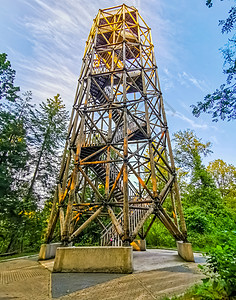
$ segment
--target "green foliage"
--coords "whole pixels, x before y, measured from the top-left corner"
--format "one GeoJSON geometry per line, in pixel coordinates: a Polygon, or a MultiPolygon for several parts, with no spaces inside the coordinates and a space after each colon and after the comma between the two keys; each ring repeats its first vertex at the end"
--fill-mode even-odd
{"type": "MultiPolygon", "coordinates": [[[[181,167],[177,172],[183,174],[181,177],[182,200],[185,218],[188,231],[188,239],[192,242],[194,249],[202,250],[206,250],[210,244],[213,247],[217,245],[217,242],[223,242],[224,240],[220,233],[223,227],[226,230],[232,230],[235,225],[235,214],[224,205],[224,200],[214,180],[201,161],[201,155],[207,155],[210,151],[210,143],[204,143],[197,137],[193,131],[187,130],[183,132],[180,131],[175,134],[175,140],[176,144],[175,152],[179,166],[185,166],[185,172],[181,167]]],[[[164,246],[171,247],[175,245],[170,235],[161,223],[155,222],[147,237],[147,244],[155,246],[164,246]]],[[[165,203],[165,207],[170,214],[171,212],[171,207],[165,203]]],[[[148,223],[144,226],[149,226],[148,223]]]]}
{"type": "Polygon", "coordinates": [[[212,121],[216,122],[220,119],[224,120],[227,119],[228,121],[232,120],[236,118],[236,100],[235,93],[236,87],[235,85],[228,87],[224,84],[214,92],[215,93],[209,94],[205,97],[203,102],[198,102],[197,105],[192,105],[191,107],[193,108],[192,112],[195,117],[199,117],[202,112],[208,113],[212,115],[212,121]]]}
{"type": "Polygon", "coordinates": [[[218,189],[220,190],[221,194],[223,197],[230,194],[233,195],[236,191],[236,169],[232,164],[228,164],[222,160],[221,159],[217,159],[216,161],[210,162],[207,168],[207,170],[213,177],[218,189]]]}
{"type": "Polygon", "coordinates": [[[196,232],[202,234],[203,234],[209,231],[210,227],[209,223],[209,219],[206,215],[206,213],[204,209],[202,207],[198,206],[193,206],[185,209],[185,219],[187,226],[188,230],[191,232],[196,232]]]}
{"type": "Polygon", "coordinates": [[[191,180],[183,196],[183,203],[189,239],[193,244],[194,247],[198,247],[198,249],[206,249],[210,244],[213,248],[219,242],[223,240],[219,233],[223,227],[227,230],[231,230],[235,225],[235,216],[230,211],[225,208],[223,200],[211,176],[202,164],[199,156],[196,156],[194,160],[194,168],[192,172],[191,180]]]}
{"type": "Polygon", "coordinates": [[[235,278],[236,270],[236,232],[234,231],[228,232],[222,232],[223,235],[225,235],[225,242],[216,246],[215,248],[211,248],[207,255],[207,262],[205,266],[199,266],[203,271],[206,276],[203,280],[203,284],[195,289],[195,294],[205,297],[202,299],[223,299],[227,299],[229,297],[236,296],[236,276],[235,278]]]}
{"type": "Polygon", "coordinates": [[[4,211],[0,213],[1,217],[0,230],[0,252],[10,252],[16,250],[21,251],[29,249],[34,250],[38,249],[41,238],[42,224],[41,213],[36,207],[35,203],[30,200],[26,201],[20,198],[20,195],[10,196],[3,202],[4,211]]]}
{"type": "Polygon", "coordinates": [[[14,102],[17,98],[18,98],[17,93],[20,89],[19,87],[15,87],[14,85],[15,75],[16,71],[11,68],[11,63],[7,59],[7,55],[4,53],[0,53],[0,100],[3,99],[14,102]]]}
{"type": "Polygon", "coordinates": [[[207,258],[207,267],[205,270],[205,274],[209,276],[213,279],[213,285],[219,285],[219,282],[226,292],[228,296],[232,296],[236,295],[236,276],[235,278],[236,271],[236,260],[235,262],[236,254],[236,240],[234,236],[234,239],[230,239],[230,243],[222,246],[218,245],[215,249],[211,249],[209,253],[209,258],[207,258]]]}
{"type": "Polygon", "coordinates": [[[39,199],[43,197],[48,196],[48,192],[52,189],[55,184],[55,176],[58,172],[59,161],[58,163],[59,150],[65,140],[67,123],[68,117],[68,113],[65,109],[65,107],[59,94],[58,94],[52,98],[50,98],[40,104],[40,109],[31,110],[30,114],[31,124],[33,129],[31,133],[31,139],[33,142],[33,149],[30,163],[31,165],[33,176],[31,180],[28,195],[35,195],[39,199]],[[46,191],[46,193],[42,193],[42,191],[46,191]]]}
{"type": "Polygon", "coordinates": [[[27,92],[20,97],[15,94],[19,89],[14,87],[13,83],[15,76],[15,71],[11,69],[10,62],[6,60],[6,54],[0,55],[0,99],[4,99],[0,106],[0,252],[4,253],[16,250],[20,252],[30,250],[38,250],[41,243],[42,232],[45,230],[50,206],[46,201],[44,210],[39,204],[38,199],[42,199],[46,194],[50,196],[51,183],[55,181],[58,155],[61,146],[65,137],[67,116],[64,105],[59,95],[40,104],[40,110],[38,110],[31,104],[32,98],[31,92],[27,92]],[[36,190],[38,191],[43,186],[39,194],[30,192],[37,182],[36,190]],[[41,186],[37,184],[40,182],[41,186]]]}
{"type": "Polygon", "coordinates": [[[6,104],[1,106],[0,115],[0,198],[8,194],[12,191],[19,181],[19,174],[25,169],[26,163],[29,158],[29,153],[27,145],[27,137],[26,128],[25,115],[27,115],[27,100],[23,99],[18,99],[10,106],[6,104]]]}
{"type": "Polygon", "coordinates": [[[226,241],[226,236],[222,232],[222,227],[227,231],[232,231],[235,227],[235,217],[227,211],[223,211],[218,213],[210,213],[206,211],[202,208],[198,206],[194,207],[185,209],[185,215],[186,223],[188,230],[188,237],[192,244],[195,250],[208,251],[211,247],[215,247],[219,244],[224,244],[226,241]]]}
{"type": "Polygon", "coordinates": [[[206,156],[211,153],[213,152],[210,150],[211,144],[210,142],[203,143],[201,139],[197,137],[194,131],[188,129],[183,131],[179,131],[174,134],[175,147],[174,151],[175,159],[177,166],[184,169],[188,171],[193,169],[194,167],[194,160],[196,156],[201,155],[206,156]]]}
{"type": "Polygon", "coordinates": [[[88,225],[88,226],[75,240],[74,246],[86,246],[91,245],[96,246],[100,245],[100,238],[102,229],[98,222],[93,222],[88,225]]]}
{"type": "MultiPolygon", "coordinates": [[[[169,247],[171,248],[176,246],[176,242],[175,240],[165,227],[159,220],[155,220],[146,238],[146,242],[148,246],[157,247],[169,247]]],[[[144,226],[144,230],[146,230],[151,221],[152,218],[151,217],[145,222],[144,226]]]]}
{"type": "Polygon", "coordinates": [[[183,200],[184,204],[188,207],[196,205],[200,207],[204,207],[205,211],[211,212],[215,212],[219,209],[222,209],[223,204],[218,189],[217,189],[211,176],[206,170],[204,166],[202,165],[201,161],[200,156],[197,155],[194,159],[194,168],[193,168],[191,181],[187,188],[187,193],[184,195],[183,200]]]}
{"type": "Polygon", "coordinates": [[[209,163],[207,170],[213,177],[216,185],[220,192],[223,199],[224,203],[230,211],[235,214],[236,212],[236,169],[232,164],[228,164],[223,161],[224,160],[219,159],[209,163]]]}

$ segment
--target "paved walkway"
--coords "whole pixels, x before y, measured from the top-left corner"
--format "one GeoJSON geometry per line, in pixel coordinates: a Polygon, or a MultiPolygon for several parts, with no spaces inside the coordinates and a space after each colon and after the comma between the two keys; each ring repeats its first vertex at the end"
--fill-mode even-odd
{"type": "Polygon", "coordinates": [[[186,263],[178,256],[176,251],[154,249],[150,249],[145,252],[134,252],[134,273],[128,275],[120,274],[76,273],[52,273],[47,269],[51,269],[53,265],[53,260],[43,262],[43,266],[37,262],[37,258],[18,259],[0,263],[0,300],[13,300],[11,299],[26,300],[30,299],[37,300],[59,299],[63,300],[80,299],[85,300],[94,299],[99,300],[132,299],[139,300],[160,299],[167,295],[172,295],[176,293],[181,293],[191,285],[200,280],[202,276],[198,271],[197,264],[205,261],[200,254],[195,254],[196,263],[186,263]]]}

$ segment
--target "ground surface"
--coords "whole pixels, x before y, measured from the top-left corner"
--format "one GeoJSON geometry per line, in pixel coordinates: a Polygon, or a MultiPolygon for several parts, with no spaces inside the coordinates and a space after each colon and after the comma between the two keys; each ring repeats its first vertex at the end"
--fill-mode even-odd
{"type": "Polygon", "coordinates": [[[202,276],[198,271],[197,264],[205,261],[200,255],[195,254],[196,263],[186,263],[178,256],[176,251],[153,249],[145,252],[134,252],[134,273],[127,275],[122,274],[76,273],[55,273],[51,274],[50,270],[53,265],[53,260],[43,262],[43,265],[39,264],[36,257],[17,259],[0,263],[0,300],[11,300],[15,299],[22,300],[26,300],[30,299],[37,300],[47,300],[52,298],[63,300],[80,299],[85,300],[94,299],[99,300],[132,299],[139,300],[160,299],[166,295],[171,295],[182,292],[191,285],[200,280],[202,276]]]}

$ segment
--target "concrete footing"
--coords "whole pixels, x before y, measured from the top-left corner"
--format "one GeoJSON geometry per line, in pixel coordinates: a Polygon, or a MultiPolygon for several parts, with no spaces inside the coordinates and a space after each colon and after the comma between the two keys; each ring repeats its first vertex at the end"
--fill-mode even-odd
{"type": "Polygon", "coordinates": [[[61,246],[61,243],[53,243],[49,244],[42,244],[40,249],[39,256],[38,260],[46,260],[52,258],[54,258],[55,257],[57,248],[61,246]]]}
{"type": "Polygon", "coordinates": [[[90,272],[113,273],[132,273],[133,269],[133,258],[132,247],[103,247],[61,247],[57,249],[56,254],[54,265],[53,272],[90,272]]]}
{"type": "Polygon", "coordinates": [[[146,240],[135,240],[131,243],[131,247],[132,246],[134,251],[146,251],[146,240]]]}
{"type": "Polygon", "coordinates": [[[183,258],[184,260],[189,262],[193,262],[195,261],[194,259],[193,250],[192,252],[192,247],[191,243],[185,243],[182,241],[177,241],[177,248],[179,256],[183,258]]]}

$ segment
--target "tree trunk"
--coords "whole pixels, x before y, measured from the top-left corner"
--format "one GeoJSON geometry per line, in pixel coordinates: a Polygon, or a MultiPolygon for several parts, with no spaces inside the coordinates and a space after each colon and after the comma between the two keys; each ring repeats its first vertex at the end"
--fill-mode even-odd
{"type": "Polygon", "coordinates": [[[26,199],[29,199],[30,195],[31,196],[36,179],[38,172],[42,157],[43,153],[45,149],[46,142],[48,138],[49,132],[50,127],[48,127],[48,128],[45,135],[41,149],[39,155],[36,165],[36,166],[32,180],[30,185],[26,199]]]}

